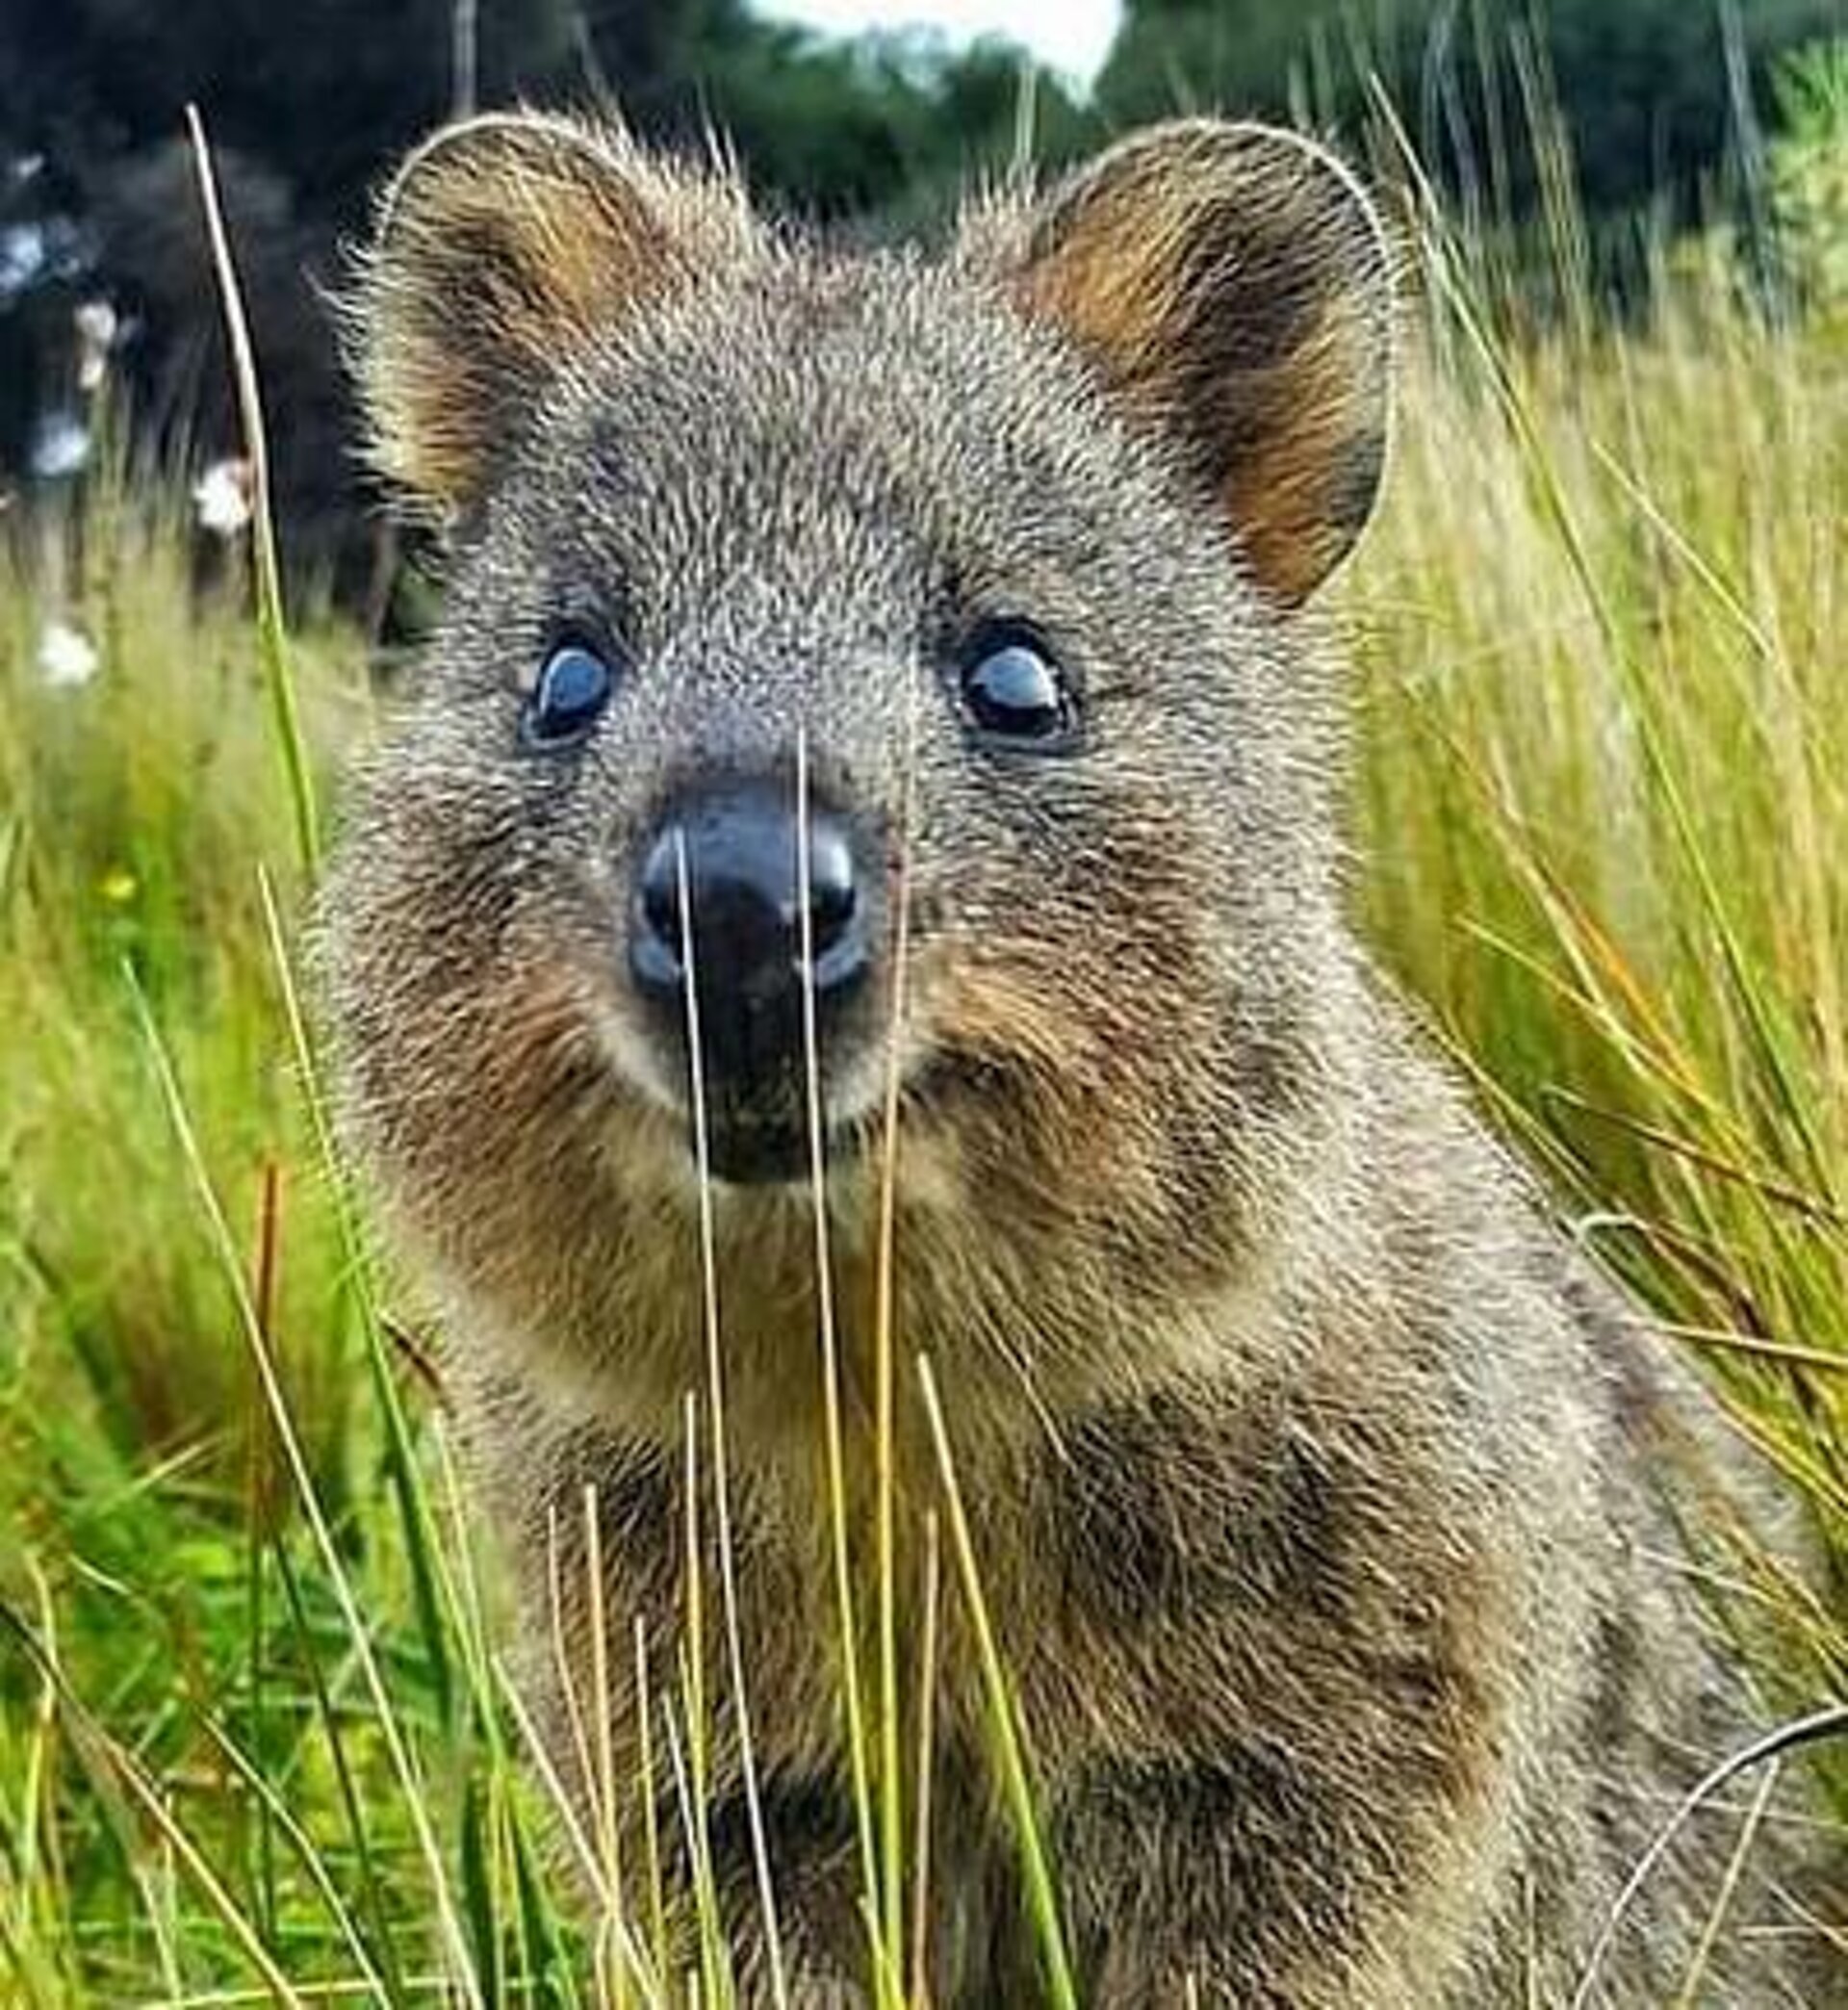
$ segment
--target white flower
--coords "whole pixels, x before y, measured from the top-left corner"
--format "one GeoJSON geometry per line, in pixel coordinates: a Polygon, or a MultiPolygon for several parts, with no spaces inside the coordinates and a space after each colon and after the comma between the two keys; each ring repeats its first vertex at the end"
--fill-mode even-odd
{"type": "Polygon", "coordinates": [[[116,345],[121,331],[116,312],[109,299],[97,297],[84,301],[74,308],[72,316],[78,343],[78,385],[83,392],[91,393],[100,388],[107,373],[109,356],[116,345]]]}
{"type": "Polygon", "coordinates": [[[0,304],[9,304],[38,283],[50,258],[44,228],[37,220],[27,219],[0,227],[0,304]]]}
{"type": "Polygon", "coordinates": [[[80,630],[62,620],[54,619],[46,623],[41,632],[38,654],[38,664],[42,682],[47,687],[65,688],[82,686],[94,678],[101,659],[95,647],[80,630]]]}
{"type": "Polygon", "coordinates": [[[244,531],[251,520],[250,474],[246,461],[227,457],[212,464],[191,490],[200,528],[227,541],[244,531]]]}
{"type": "Polygon", "coordinates": [[[42,416],[35,431],[29,453],[29,464],[34,475],[44,481],[67,479],[81,473],[91,456],[91,442],[87,425],[70,412],[51,412],[42,416]]]}
{"type": "Polygon", "coordinates": [[[113,305],[107,298],[97,297],[83,301],[72,310],[72,319],[79,340],[87,347],[107,350],[115,345],[119,331],[118,318],[113,305]]]}

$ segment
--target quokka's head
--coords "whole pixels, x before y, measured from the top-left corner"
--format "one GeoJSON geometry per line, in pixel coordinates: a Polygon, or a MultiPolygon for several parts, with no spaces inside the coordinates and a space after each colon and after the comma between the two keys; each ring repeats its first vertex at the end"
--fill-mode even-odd
{"type": "Polygon", "coordinates": [[[1380,229],[1354,181],[1322,150],[1273,130],[1198,120],[1135,136],[1039,199],[1018,193],[975,204],[941,255],[830,248],[760,220],[730,174],[669,166],[606,128],[511,115],[453,127],[415,153],[389,191],[353,306],[356,359],[378,467],[449,537],[449,599],[421,686],[351,815],[328,898],[332,997],[358,1137],[409,1219],[451,1267],[540,1323],[635,1268],[693,1201],[701,1151],[717,1185],[721,1234],[767,1237],[808,1191],[816,1112],[832,1188],[849,1198],[879,1159],[888,1090],[899,1111],[901,1199],[974,1275],[983,1244],[1022,1274],[1102,1276],[1207,1247],[1313,1099],[1342,949],[1332,883],[1331,714],[1301,609],[1361,531],[1379,485],[1387,415],[1392,285],[1380,229]]]}

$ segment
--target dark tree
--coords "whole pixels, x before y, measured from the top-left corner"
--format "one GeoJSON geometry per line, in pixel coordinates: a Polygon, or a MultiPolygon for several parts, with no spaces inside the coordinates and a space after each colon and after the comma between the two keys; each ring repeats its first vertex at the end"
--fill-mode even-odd
{"type": "Polygon", "coordinates": [[[1766,103],[1768,67],[1777,55],[1805,40],[1848,30],[1846,0],[1127,0],[1124,24],[1100,85],[1100,99],[1113,119],[1127,124],[1191,104],[1287,115],[1299,110],[1353,135],[1365,120],[1369,69],[1383,80],[1430,163],[1453,181],[1479,178],[1518,210],[1533,201],[1538,183],[1534,131],[1556,116],[1570,142],[1581,201],[1594,217],[1631,209],[1665,194],[1684,217],[1737,138],[1741,103],[1766,103]],[[1743,66],[1736,74],[1729,44],[1729,11],[1743,66]]]}
{"type": "MultiPolygon", "coordinates": [[[[270,392],[280,497],[297,553],[335,554],[359,516],[333,332],[321,299],[389,161],[454,104],[449,0],[0,0],[0,482],[16,479],[36,425],[69,390],[72,306],[88,293],[106,293],[141,329],[125,360],[144,427],[214,452],[232,438],[212,293],[180,134],[185,103],[201,105],[218,148],[270,392]]],[[[1510,218],[1533,206],[1533,105],[1556,103],[1594,218],[1668,196],[1682,216],[1737,137],[1741,100],[1758,96],[1773,55],[1817,33],[1848,32],[1848,0],[1734,0],[1742,70],[1731,66],[1721,0],[1133,0],[1092,105],[1042,76],[1033,82],[1032,146],[1042,162],[1076,155],[1121,127],[1191,106],[1308,116],[1355,139],[1366,119],[1366,73],[1379,71],[1439,175],[1510,218]]],[[[1022,125],[1023,58],[1003,42],[959,51],[915,34],[834,43],[757,16],[745,0],[478,0],[477,100],[613,105],[647,137],[698,146],[713,127],[730,136],[756,187],[809,216],[911,226],[937,217],[965,178],[1005,168],[1022,125]]]]}

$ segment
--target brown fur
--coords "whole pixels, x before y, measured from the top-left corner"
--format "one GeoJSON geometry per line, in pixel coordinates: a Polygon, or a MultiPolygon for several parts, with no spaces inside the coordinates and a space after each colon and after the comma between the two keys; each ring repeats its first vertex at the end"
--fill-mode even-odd
{"type": "Polygon", "coordinates": [[[395,249],[370,275],[360,355],[363,391],[379,422],[373,451],[381,471],[444,516],[478,492],[495,451],[517,425],[521,391],[551,373],[562,344],[590,345],[602,330],[746,241],[750,219],[736,192],[722,182],[665,176],[614,131],[593,135],[563,120],[490,114],[446,132],[411,158],[385,202],[380,224],[395,249]],[[665,228],[659,209],[672,203],[676,227],[665,228]]]}
{"type": "Polygon", "coordinates": [[[1219,491],[1257,572],[1278,602],[1302,601],[1344,555],[1370,514],[1384,453],[1390,342],[1386,243],[1368,208],[1335,164],[1307,148],[1279,150],[1259,131],[1199,122],[1178,139],[1171,127],[1116,148],[1098,171],[1079,178],[1037,221],[1020,280],[1023,301],[1098,355],[1122,396],[1158,422],[1177,422],[1205,482],[1219,491]]]}
{"type": "MultiPolygon", "coordinates": [[[[1290,135],[1196,121],[1138,136],[1039,202],[1019,193],[974,209],[944,257],[837,252],[755,221],[723,177],[683,175],[599,129],[500,118],[459,128],[414,156],[388,198],[354,320],[380,464],[454,527],[451,598],[424,687],[352,812],[326,901],[327,974],[350,1133],[443,1307],[479,1500],[506,1539],[525,1604],[524,1647],[559,1770],[594,1816],[602,1739],[635,1780],[639,1664],[661,1694],[685,1642],[688,1395],[697,1397],[700,1529],[713,1539],[701,1215],[679,1092],[625,985],[620,948],[634,857],[669,791],[712,767],[790,775],[885,833],[889,942],[865,1011],[828,1041],[818,1084],[831,1133],[826,1225],[860,1619],[872,1607],[885,1084],[896,1069],[895,1460],[904,1665],[920,1650],[917,1588],[938,1475],[910,1361],[926,1353],[941,1384],[992,1613],[1026,1727],[1084,2000],[1370,2010],[1564,2003],[1626,1871],[1666,1808],[1754,1718],[1693,1589],[1674,1493],[1683,1464],[1750,1492],[1753,1477],[1660,1346],[1629,1324],[1384,996],[1341,915],[1336,686],[1303,601],[1359,534],[1384,456],[1392,296],[1381,235],[1350,176],[1290,135]],[[1086,746],[1037,763],[972,745],[943,689],[960,635],[994,614],[1031,615],[1084,677],[1086,746]],[[517,710],[560,619],[619,634],[629,673],[593,738],[562,760],[520,751],[517,710]]],[[[743,1658],[793,2001],[866,2002],[822,1426],[816,1218],[802,1184],[713,1192],[711,1232],[743,1658]]],[[[937,1676],[932,2001],[1014,2007],[1040,1992],[965,1610],[948,1598],[937,1676]]],[[[1648,1887],[1614,1949],[1598,2001],[1633,2010],[1671,1999],[1701,1938],[1732,1832],[1707,1820],[1648,1887]]],[[[1778,1888],[1801,1868],[1803,1823],[1774,1816],[1712,1959],[1710,2000],[1739,2007],[1802,2001],[1778,1888]]],[[[744,1999],[769,1999],[734,1708],[718,1677],[708,1826],[744,1999]]]]}

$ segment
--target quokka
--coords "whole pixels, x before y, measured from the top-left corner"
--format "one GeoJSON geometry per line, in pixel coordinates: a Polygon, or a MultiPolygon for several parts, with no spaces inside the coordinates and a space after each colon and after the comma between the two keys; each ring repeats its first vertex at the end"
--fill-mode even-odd
{"type": "MultiPolygon", "coordinates": [[[[719,1320],[732,1563],[777,1934],[766,1927],[735,1711],[717,1706],[703,1820],[741,2001],[871,2002],[858,1834],[846,1747],[819,1335],[825,1309],[837,1344],[850,1572],[873,1569],[880,1320],[899,1366],[890,1434],[902,1662],[917,1653],[919,1555],[940,1482],[910,1363],[935,1364],[998,1639],[1029,1742],[1072,1970],[1086,2003],[1399,2010],[1568,2002],[1630,1868],[1680,1794],[1754,1726],[1751,1700],[1701,1606],[1686,1527],[1757,1479],[1677,1364],[1578,1252],[1377,980],[1342,912],[1342,684],[1311,602],[1360,535],[1383,480],[1396,315],[1389,244],[1360,185],[1321,147],[1272,129],[1195,119],[1144,131],[1050,189],[975,200],[942,249],[842,249],[760,218],[727,168],[670,164],[610,128],[522,113],[456,125],[414,153],[390,189],[353,301],[354,350],[378,469],[449,538],[449,598],[420,690],[350,808],[324,911],[326,983],[350,1135],[441,1314],[479,1505],[510,1553],[559,1767],[593,1801],[568,1725],[595,1691],[623,1783],[637,1780],[636,1623],[662,1694],[685,1644],[688,1404],[708,1401],[707,1305],[719,1320]]],[[[946,1599],[936,1675],[929,2001],[1013,2009],[1044,1992],[962,1604],[946,1599]]],[[[1696,1957],[1738,1826],[1698,1818],[1629,1907],[1591,1985],[1601,2005],[1668,2003],[1696,1957]]],[[[1714,2004],[1797,2003],[1802,1818],[1769,1823],[1704,1972],[1714,2004]]]]}

